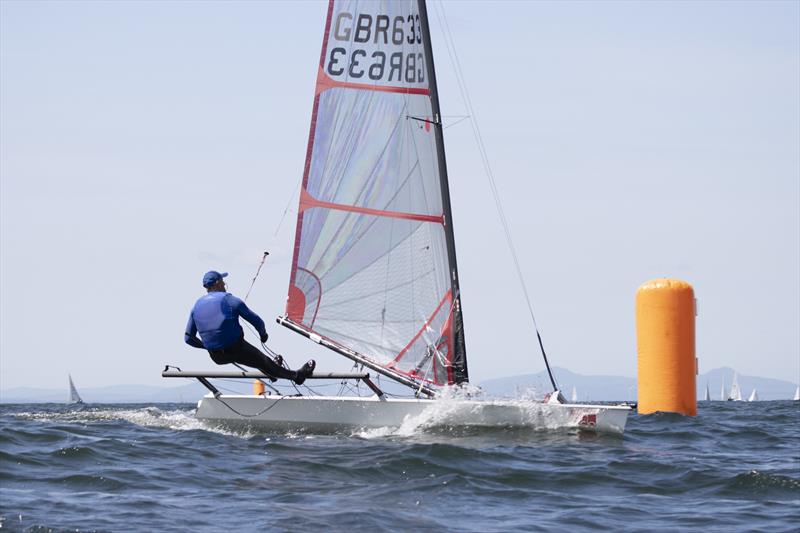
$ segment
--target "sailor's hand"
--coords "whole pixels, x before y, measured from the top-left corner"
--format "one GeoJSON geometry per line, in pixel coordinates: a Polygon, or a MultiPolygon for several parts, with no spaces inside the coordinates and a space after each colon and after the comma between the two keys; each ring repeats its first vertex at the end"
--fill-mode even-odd
{"type": "Polygon", "coordinates": [[[266,343],[268,339],[268,335],[265,331],[262,335],[261,333],[260,339],[261,343],[266,343]]]}
{"type": "Polygon", "coordinates": [[[279,366],[283,366],[284,362],[283,357],[280,355],[276,355],[273,359],[275,363],[279,366]]]}

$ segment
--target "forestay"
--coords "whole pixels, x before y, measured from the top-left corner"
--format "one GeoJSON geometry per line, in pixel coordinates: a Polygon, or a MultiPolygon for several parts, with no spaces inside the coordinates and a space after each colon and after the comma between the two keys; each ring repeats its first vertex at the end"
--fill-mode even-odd
{"type": "Polygon", "coordinates": [[[318,73],[300,200],[285,318],[311,337],[316,336],[374,363],[387,374],[427,385],[444,385],[467,381],[467,368],[441,125],[425,5],[417,1],[330,1],[318,73]]]}

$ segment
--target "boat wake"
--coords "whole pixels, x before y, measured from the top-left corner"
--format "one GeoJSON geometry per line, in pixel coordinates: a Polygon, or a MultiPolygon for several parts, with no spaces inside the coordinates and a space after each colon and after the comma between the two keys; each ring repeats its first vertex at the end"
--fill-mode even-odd
{"type": "Polygon", "coordinates": [[[501,400],[469,401],[462,397],[445,397],[433,403],[419,414],[406,416],[399,427],[385,427],[360,430],[353,435],[368,439],[391,436],[404,437],[412,437],[421,433],[427,434],[468,435],[504,432],[514,430],[526,433],[562,429],[566,431],[577,430],[581,419],[581,414],[566,409],[555,411],[540,403],[529,400],[501,400]]]}
{"type": "Polygon", "coordinates": [[[209,424],[196,418],[193,409],[180,408],[176,409],[164,409],[154,406],[136,407],[128,406],[116,408],[108,406],[103,407],[83,408],[75,410],[59,411],[23,412],[14,414],[15,418],[53,422],[58,422],[72,424],[96,424],[105,422],[124,421],[140,427],[169,429],[176,431],[192,431],[196,430],[207,431],[224,435],[248,438],[252,436],[248,431],[238,431],[209,424]]]}

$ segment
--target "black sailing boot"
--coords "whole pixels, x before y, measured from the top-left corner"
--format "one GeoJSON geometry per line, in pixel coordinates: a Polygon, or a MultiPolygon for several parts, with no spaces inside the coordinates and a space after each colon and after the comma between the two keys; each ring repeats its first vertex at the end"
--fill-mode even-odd
{"type": "Polygon", "coordinates": [[[312,359],[305,363],[300,369],[295,372],[296,376],[293,380],[296,385],[302,385],[306,379],[308,377],[312,375],[316,365],[315,361],[312,359]]]}

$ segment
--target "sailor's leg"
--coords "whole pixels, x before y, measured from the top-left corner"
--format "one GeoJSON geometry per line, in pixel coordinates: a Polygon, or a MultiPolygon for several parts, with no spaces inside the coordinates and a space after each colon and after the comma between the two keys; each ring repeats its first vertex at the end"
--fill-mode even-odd
{"type": "Polygon", "coordinates": [[[230,363],[234,362],[233,358],[227,354],[225,350],[208,350],[209,354],[214,362],[218,365],[230,364],[230,363]]]}
{"type": "Polygon", "coordinates": [[[278,365],[258,349],[242,339],[240,342],[225,351],[233,356],[233,362],[259,369],[264,373],[270,376],[292,380],[296,379],[296,372],[291,370],[286,369],[278,365]]]}

